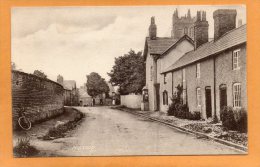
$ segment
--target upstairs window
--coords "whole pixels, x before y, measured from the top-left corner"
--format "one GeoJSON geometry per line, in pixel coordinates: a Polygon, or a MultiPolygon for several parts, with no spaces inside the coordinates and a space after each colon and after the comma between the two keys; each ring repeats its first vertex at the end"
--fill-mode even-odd
{"type": "Polygon", "coordinates": [[[236,49],[238,50],[233,51],[233,60],[232,58],[233,64],[233,70],[235,70],[239,69],[239,60],[240,54],[239,56],[240,52],[240,49],[236,49]]]}
{"type": "Polygon", "coordinates": [[[185,77],[186,73],[185,75],[185,69],[183,69],[182,72],[182,79],[184,83],[186,80],[186,75],[185,77]]]}
{"type": "Polygon", "coordinates": [[[200,63],[197,63],[196,68],[196,78],[200,78],[200,63]]]}
{"type": "Polygon", "coordinates": [[[184,33],[185,35],[188,34],[188,28],[186,26],[184,29],[184,33]]]}
{"type": "Polygon", "coordinates": [[[201,88],[197,88],[196,91],[197,102],[197,106],[201,106],[201,88]]]}
{"type": "Polygon", "coordinates": [[[235,83],[233,86],[233,107],[240,108],[241,106],[241,83],[235,83]]]}
{"type": "Polygon", "coordinates": [[[164,84],[168,83],[166,81],[166,74],[164,74],[164,84]]]}

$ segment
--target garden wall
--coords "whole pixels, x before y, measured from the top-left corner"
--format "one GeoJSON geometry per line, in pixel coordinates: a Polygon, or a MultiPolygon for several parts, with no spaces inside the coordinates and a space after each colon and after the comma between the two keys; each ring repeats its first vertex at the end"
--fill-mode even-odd
{"type": "Polygon", "coordinates": [[[62,113],[63,111],[63,106],[64,100],[63,94],[64,90],[62,85],[48,79],[41,78],[34,75],[18,71],[12,71],[12,106],[13,128],[16,129],[17,127],[17,121],[19,117],[19,110],[22,106],[26,109],[25,114],[31,121],[33,123],[39,122],[62,113]]]}
{"type": "Polygon", "coordinates": [[[136,108],[141,108],[141,105],[142,95],[139,95],[132,94],[128,95],[121,95],[120,97],[121,101],[121,105],[123,105],[129,108],[133,108],[138,109],[136,108]]]}

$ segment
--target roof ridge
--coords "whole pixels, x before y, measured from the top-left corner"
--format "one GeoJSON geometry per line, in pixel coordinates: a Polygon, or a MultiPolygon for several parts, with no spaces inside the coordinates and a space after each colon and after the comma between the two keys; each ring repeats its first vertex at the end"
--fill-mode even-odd
{"type": "Polygon", "coordinates": [[[216,42],[225,36],[236,30],[246,27],[246,24],[244,24],[240,26],[233,29],[229,31],[228,31],[221,36],[215,41],[214,41],[214,37],[213,40],[214,42],[216,42]]]}

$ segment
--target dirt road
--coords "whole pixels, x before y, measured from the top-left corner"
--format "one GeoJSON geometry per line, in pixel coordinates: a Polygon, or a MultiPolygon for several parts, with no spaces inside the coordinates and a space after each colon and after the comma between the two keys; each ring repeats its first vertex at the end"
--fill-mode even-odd
{"type": "Polygon", "coordinates": [[[176,155],[221,154],[240,154],[241,152],[221,144],[205,139],[199,139],[194,135],[185,133],[158,123],[150,121],[122,111],[111,109],[108,107],[78,107],[78,109],[86,114],[86,118],[85,119],[78,128],[71,132],[70,137],[56,140],[52,142],[59,144],[59,148],[55,150],[55,154],[59,156],[104,156],[109,155],[113,156],[118,155],[176,155]]]}

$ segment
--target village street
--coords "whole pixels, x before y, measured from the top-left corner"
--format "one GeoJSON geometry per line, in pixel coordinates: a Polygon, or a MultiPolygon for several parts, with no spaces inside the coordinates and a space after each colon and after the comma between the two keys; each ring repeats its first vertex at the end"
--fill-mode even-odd
{"type": "Polygon", "coordinates": [[[71,132],[68,137],[55,140],[52,142],[60,144],[59,149],[53,150],[53,153],[58,156],[103,156],[108,155],[112,156],[117,155],[190,155],[197,154],[195,155],[204,154],[239,154],[240,152],[231,148],[215,142],[205,139],[200,139],[193,135],[182,132],[158,123],[150,121],[122,111],[111,109],[108,107],[77,107],[77,109],[86,114],[86,118],[81,122],[80,126],[71,132]]]}

